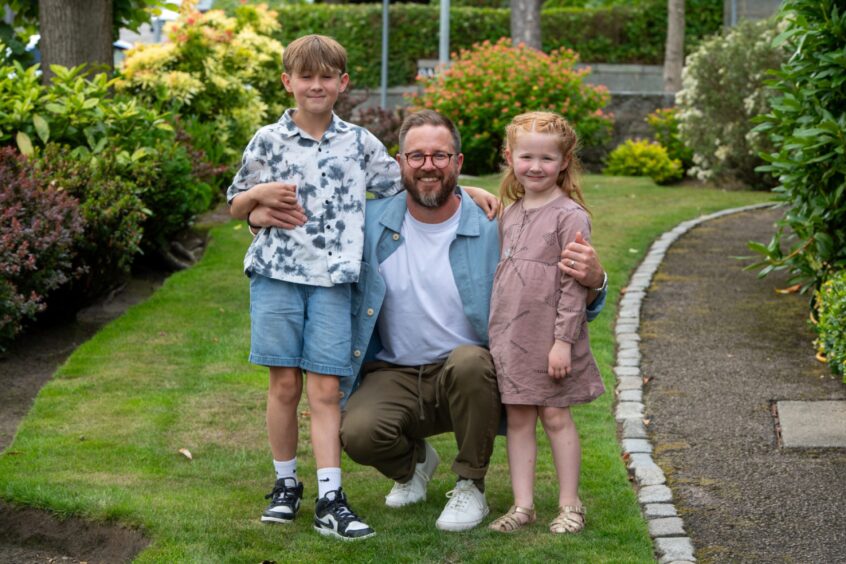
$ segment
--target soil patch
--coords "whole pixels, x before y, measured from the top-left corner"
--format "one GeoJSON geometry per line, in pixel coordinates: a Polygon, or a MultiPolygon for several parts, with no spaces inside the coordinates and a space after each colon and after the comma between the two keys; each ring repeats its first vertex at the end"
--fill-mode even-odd
{"type": "Polygon", "coordinates": [[[47,512],[30,508],[16,507],[0,501],[0,562],[23,564],[54,562],[73,564],[82,562],[111,564],[130,561],[150,543],[139,531],[115,526],[93,523],[77,518],[61,520],[47,512]]]}

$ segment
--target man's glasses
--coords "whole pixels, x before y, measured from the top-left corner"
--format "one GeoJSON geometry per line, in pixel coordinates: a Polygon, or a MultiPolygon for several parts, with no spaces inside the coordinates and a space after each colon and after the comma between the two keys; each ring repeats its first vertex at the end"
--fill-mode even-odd
{"type": "Polygon", "coordinates": [[[442,169],[448,166],[449,163],[454,154],[443,152],[437,152],[430,154],[426,154],[418,152],[414,152],[410,153],[405,153],[404,156],[409,165],[413,168],[421,168],[424,164],[427,158],[430,158],[433,165],[438,168],[442,169]]]}

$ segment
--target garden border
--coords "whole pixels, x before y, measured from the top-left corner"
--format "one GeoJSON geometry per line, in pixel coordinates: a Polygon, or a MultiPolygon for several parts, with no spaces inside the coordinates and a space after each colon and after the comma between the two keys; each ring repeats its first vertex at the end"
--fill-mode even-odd
{"type": "Polygon", "coordinates": [[[619,427],[622,450],[627,466],[638,488],[638,498],[660,564],[690,562],[695,562],[694,548],[673,502],[673,493],[667,485],[664,473],[652,458],[653,445],[649,439],[644,421],[643,378],[640,368],[641,356],[639,343],[640,309],[653,277],[670,246],[680,237],[698,225],[724,216],[751,210],[777,206],[779,204],[765,203],[727,209],[683,222],[663,234],[653,242],[645,257],[629,280],[626,290],[619,302],[618,314],[614,330],[617,347],[616,364],[613,370],[616,376],[616,395],[615,418],[619,427]]]}

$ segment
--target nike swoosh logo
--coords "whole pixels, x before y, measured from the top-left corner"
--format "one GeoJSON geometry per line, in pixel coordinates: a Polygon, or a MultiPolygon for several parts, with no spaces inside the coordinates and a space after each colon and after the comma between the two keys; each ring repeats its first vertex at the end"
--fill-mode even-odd
{"type": "Polygon", "coordinates": [[[320,482],[328,482],[331,480],[328,478],[324,479],[319,479],[320,482]]]}

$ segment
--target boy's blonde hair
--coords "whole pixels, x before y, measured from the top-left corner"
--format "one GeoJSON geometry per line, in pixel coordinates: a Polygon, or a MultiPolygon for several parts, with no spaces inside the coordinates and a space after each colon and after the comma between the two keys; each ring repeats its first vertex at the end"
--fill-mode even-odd
{"type": "Polygon", "coordinates": [[[340,74],[346,73],[347,59],[347,53],[343,46],[331,37],[315,34],[311,34],[299,38],[291,42],[283,51],[283,64],[287,73],[320,72],[336,72],[340,74]]]}
{"type": "MultiPolygon", "coordinates": [[[[506,128],[506,137],[503,149],[503,154],[507,151],[512,152],[517,138],[520,134],[532,132],[555,135],[562,155],[569,164],[564,170],[559,173],[556,184],[565,194],[587,210],[582,191],[579,184],[580,163],[576,154],[578,140],[575,132],[566,119],[556,113],[536,111],[517,115],[506,128]]],[[[521,198],[525,195],[525,190],[516,178],[513,167],[506,161],[503,178],[500,187],[500,197],[504,206],[521,198]]]]}

